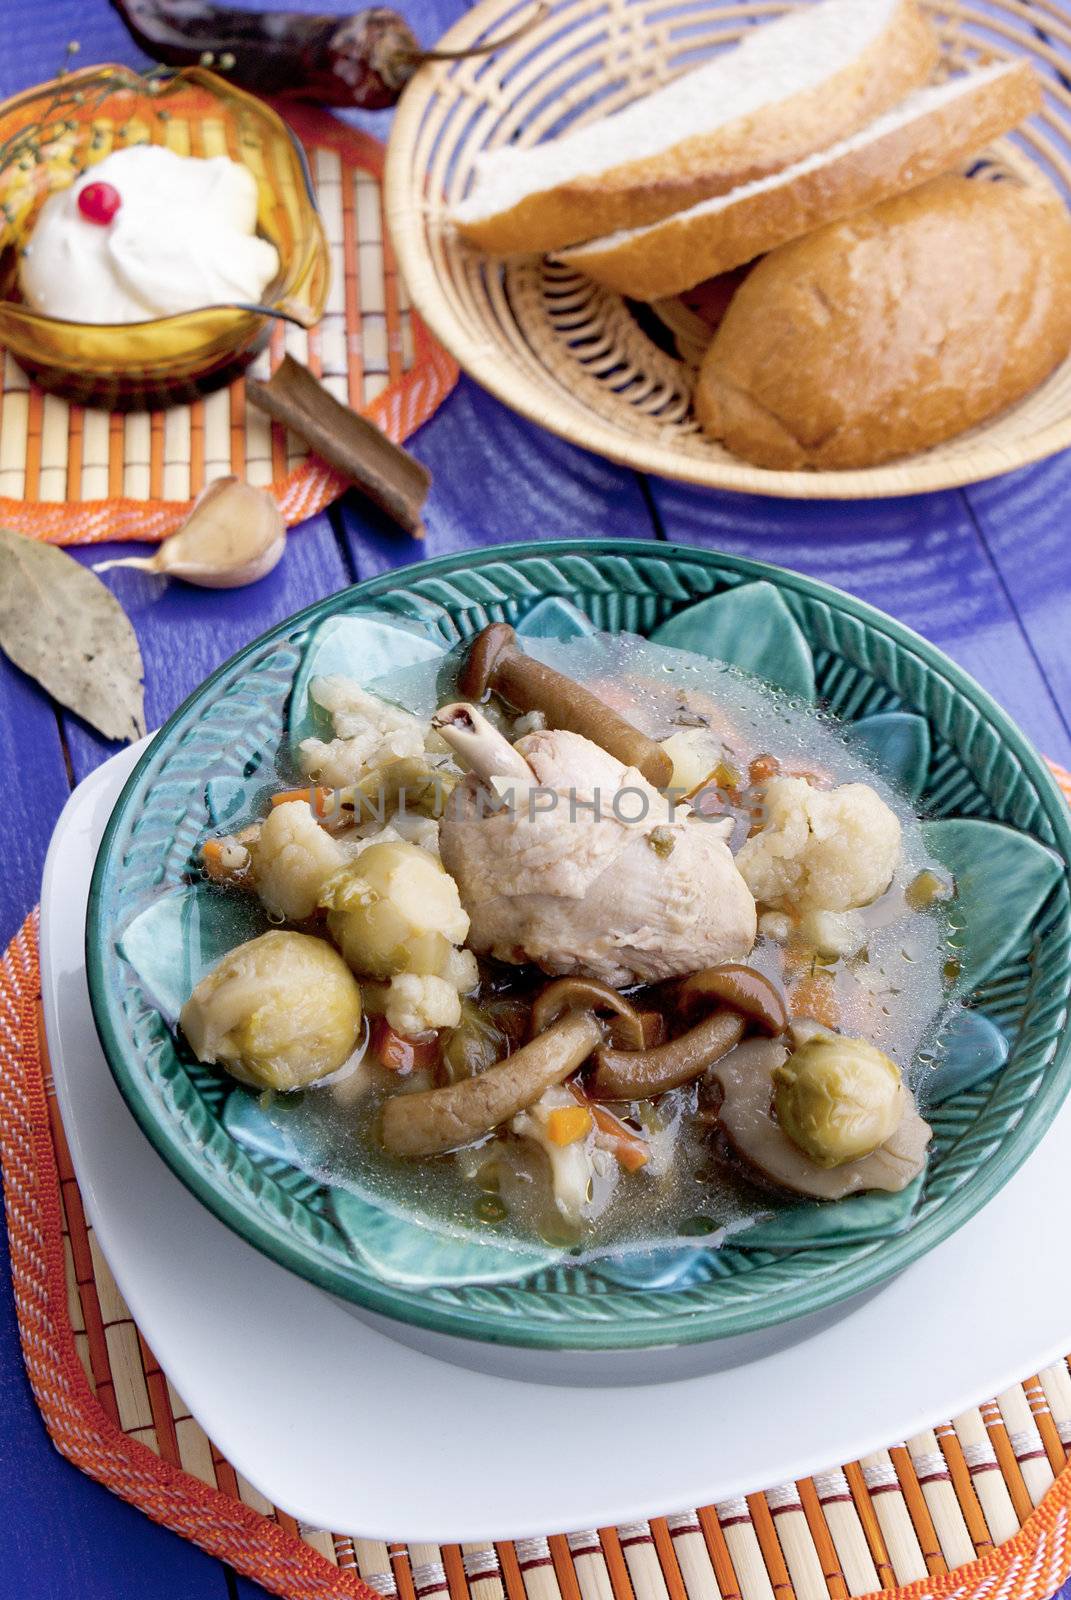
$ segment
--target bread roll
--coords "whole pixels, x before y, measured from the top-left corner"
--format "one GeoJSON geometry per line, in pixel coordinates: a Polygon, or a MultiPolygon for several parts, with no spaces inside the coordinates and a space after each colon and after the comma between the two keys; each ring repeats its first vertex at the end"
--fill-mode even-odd
{"type": "Polygon", "coordinates": [[[948,175],[777,249],[756,266],[739,289],[701,365],[693,404],[703,430],[744,460],[772,469],[846,469],[866,467],[931,447],[992,416],[1034,389],[1067,355],[1071,344],[1071,217],[1057,200],[1009,179],[994,181],[948,175]]]}
{"type": "Polygon", "coordinates": [[[745,34],[742,42],[635,100],[612,115],[525,149],[506,143],[477,157],[474,188],[452,209],[452,220],[468,242],[497,253],[545,251],[652,221],[782,167],[866,124],[930,77],[938,61],[937,37],[915,0],[822,0],[795,9],[745,34]]]}

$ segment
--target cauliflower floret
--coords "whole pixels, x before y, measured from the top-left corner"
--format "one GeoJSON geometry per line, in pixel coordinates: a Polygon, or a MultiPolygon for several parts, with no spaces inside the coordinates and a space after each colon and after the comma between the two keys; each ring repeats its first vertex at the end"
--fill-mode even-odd
{"type": "Polygon", "coordinates": [[[896,816],[869,784],[851,783],[826,791],[815,789],[805,779],[777,776],[765,786],[766,819],[760,831],[744,843],[736,857],[736,865],[756,900],[762,905],[807,910],[843,911],[870,904],[888,887],[898,863],[902,828],[896,816]]]}
{"type": "Polygon", "coordinates": [[[479,981],[479,971],[475,955],[468,949],[451,948],[439,975],[453,986],[460,995],[470,994],[477,986],[479,981]]]}
{"type": "Polygon", "coordinates": [[[766,911],[758,918],[758,934],[762,937],[781,944],[789,943],[795,924],[793,919],[789,914],[779,911],[766,911]]]}
{"type": "Polygon", "coordinates": [[[349,854],[338,841],[317,822],[306,800],[293,800],[275,807],[264,820],[257,839],[251,846],[257,894],[270,913],[292,921],[304,920],[315,910],[322,890],[328,879],[346,863],[349,854]]]}
{"type": "Polygon", "coordinates": [[[458,1026],[461,1016],[460,997],[472,992],[479,983],[479,972],[475,956],[469,950],[450,947],[439,973],[430,975],[400,974],[385,982],[366,981],[362,984],[366,1013],[375,1016],[384,1016],[396,1032],[412,1036],[437,1028],[458,1026]]]}
{"type": "Polygon", "coordinates": [[[332,675],[314,679],[309,692],[314,703],[330,713],[335,736],[329,743],[315,738],[301,741],[299,754],[303,773],[323,785],[340,788],[356,783],[368,770],[400,758],[423,755],[427,728],[412,714],[376,697],[345,677],[332,675]]]}
{"type": "Polygon", "coordinates": [[[439,976],[400,974],[390,979],[384,1010],[387,1022],[396,1033],[412,1038],[435,1029],[457,1027],[461,1017],[460,997],[454,985],[439,976]]]}

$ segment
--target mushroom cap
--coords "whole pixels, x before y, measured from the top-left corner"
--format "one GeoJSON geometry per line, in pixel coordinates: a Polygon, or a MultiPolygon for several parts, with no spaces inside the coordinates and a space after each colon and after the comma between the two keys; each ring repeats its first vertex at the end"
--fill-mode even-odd
{"type": "Polygon", "coordinates": [[[496,665],[507,655],[517,651],[515,630],[508,623],[495,622],[482,629],[474,638],[459,676],[458,685],[462,695],[467,699],[478,702],[485,698],[490,688],[496,665]]]}
{"type": "Polygon", "coordinates": [[[789,1025],[789,1017],[784,998],[771,980],[754,968],[742,963],[724,963],[691,974],[681,985],[677,995],[678,1005],[687,1014],[693,1012],[701,1005],[709,1005],[712,1001],[729,1006],[766,1033],[772,1035],[783,1034],[789,1025]]]}

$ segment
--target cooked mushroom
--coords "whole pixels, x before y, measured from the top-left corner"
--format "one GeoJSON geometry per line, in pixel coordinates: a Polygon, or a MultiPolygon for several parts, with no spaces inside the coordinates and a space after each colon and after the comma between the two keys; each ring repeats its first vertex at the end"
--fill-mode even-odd
{"type": "Polygon", "coordinates": [[[755,969],[743,964],[726,963],[693,974],[682,982],[677,995],[678,1005],[685,1015],[692,1013],[701,1005],[716,1000],[732,1008],[769,1035],[782,1034],[789,1025],[789,1017],[783,997],[771,981],[755,969]]]}
{"type": "Polygon", "coordinates": [[[631,1004],[610,987],[595,980],[573,977],[566,977],[548,985],[535,1000],[531,1015],[531,1030],[534,1036],[542,1033],[568,1009],[588,1009],[595,1012],[610,1012],[616,1020],[611,1026],[611,1034],[615,1043],[631,1050],[642,1050],[648,1042],[644,1020],[631,1004]]]}
{"type": "Polygon", "coordinates": [[[780,1189],[816,1199],[834,1200],[866,1190],[901,1191],[922,1171],[932,1130],[918,1113],[912,1096],[906,1090],[902,1118],[892,1135],[872,1153],[834,1168],[819,1167],[792,1141],[771,1115],[775,1074],[788,1057],[787,1047],[778,1039],[751,1039],[738,1046],[712,1069],[711,1077],[720,1087],[723,1095],[718,1124],[735,1153],[766,1182],[780,1189]]]}
{"type": "Polygon", "coordinates": [[[458,682],[464,697],[479,702],[492,690],[521,712],[542,711],[551,727],[574,732],[592,740],[629,767],[637,768],[651,784],[665,787],[670,781],[673,769],[672,758],[661,746],[628,722],[603,701],[575,681],[525,654],[517,647],[515,631],[508,623],[494,623],[483,629],[474,639],[458,682]]]}
{"type": "Polygon", "coordinates": [[[695,1079],[738,1044],[744,1033],[744,1021],[737,1011],[723,1008],[714,1012],[689,1031],[658,1047],[646,1050],[621,1050],[603,1047],[596,1052],[597,1069],[589,1089],[598,1099],[615,1101],[653,1098],[695,1079]]]}
{"type": "Polygon", "coordinates": [[[551,1085],[562,1082],[577,1070],[603,1037],[603,1027],[591,1011],[574,1010],[559,1019],[552,1027],[503,1061],[476,1076],[445,1087],[417,1093],[395,1095],[384,1105],[381,1128],[383,1144],[391,1154],[411,1158],[443,1154],[471,1143],[534,1104],[551,1085]]]}
{"type": "Polygon", "coordinates": [[[789,1021],[784,1001],[775,986],[759,972],[743,964],[726,963],[693,973],[678,988],[676,1001],[685,1018],[720,1001],[710,1016],[675,1039],[654,1048],[611,1049],[604,1046],[597,1052],[597,1071],[591,1088],[602,1099],[648,1099],[693,1080],[739,1043],[747,1025],[753,1024],[772,1036],[783,1033],[789,1021]]]}

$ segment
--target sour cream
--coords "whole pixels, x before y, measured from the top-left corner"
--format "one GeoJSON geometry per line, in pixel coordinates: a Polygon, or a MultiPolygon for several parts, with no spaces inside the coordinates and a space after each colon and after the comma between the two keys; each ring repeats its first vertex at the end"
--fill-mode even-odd
{"type": "Polygon", "coordinates": [[[54,317],[86,323],[132,323],[225,303],[258,301],[280,265],[274,245],[256,236],[257,184],[250,169],[225,157],[191,158],[157,146],[141,145],[118,150],[87,170],[72,186],[46,199],[19,260],[19,279],[23,297],[33,309],[54,317]],[[120,205],[109,223],[90,220],[79,208],[79,195],[89,184],[110,184],[119,193],[120,205]]]}

